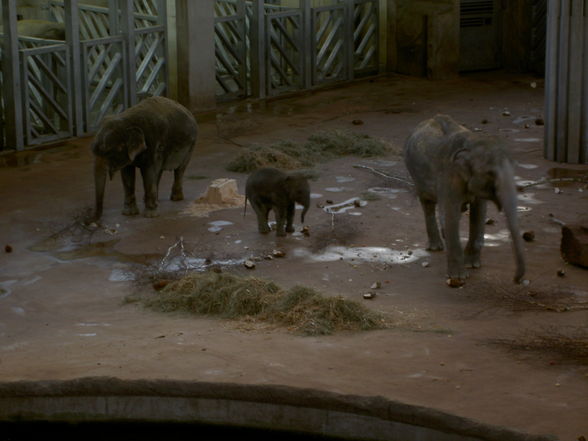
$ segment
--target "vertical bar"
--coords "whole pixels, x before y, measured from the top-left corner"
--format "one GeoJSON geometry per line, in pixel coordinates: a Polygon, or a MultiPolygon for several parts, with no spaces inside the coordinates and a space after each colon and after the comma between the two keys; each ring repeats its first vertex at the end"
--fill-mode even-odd
{"type": "Polygon", "coordinates": [[[301,56],[303,77],[302,80],[302,87],[309,90],[312,86],[313,56],[313,42],[315,37],[312,25],[312,13],[313,15],[311,0],[300,0],[300,6],[302,17],[302,28],[300,34],[300,48],[303,52],[301,56]]]}
{"type": "Polygon", "coordinates": [[[585,53],[588,49],[588,0],[584,0],[583,21],[583,53],[584,57],[582,81],[582,128],[581,143],[580,158],[580,162],[584,164],[588,163],[588,79],[586,78],[588,74],[588,55],[585,53]]]}
{"type": "Polygon", "coordinates": [[[238,75],[240,84],[242,84],[242,89],[239,93],[240,97],[246,97],[248,93],[247,76],[247,48],[246,42],[247,38],[246,33],[246,5],[245,1],[239,1],[236,6],[236,17],[237,15],[236,27],[238,30],[239,45],[238,49],[239,63],[239,70],[238,75]]]}
{"type": "Polygon", "coordinates": [[[251,64],[251,70],[252,92],[253,97],[260,98],[265,98],[267,95],[267,70],[265,53],[266,41],[265,36],[266,32],[265,23],[265,19],[264,0],[252,0],[252,14],[250,30],[251,64]]]}
{"type": "Polygon", "coordinates": [[[581,125],[582,113],[582,77],[584,76],[583,67],[583,46],[582,42],[583,36],[583,2],[577,0],[571,5],[570,32],[570,59],[568,67],[569,76],[568,93],[568,104],[567,113],[568,121],[567,128],[568,136],[566,162],[571,163],[579,163],[580,159],[581,125]]]}
{"type": "Polygon", "coordinates": [[[128,93],[127,100],[129,108],[130,107],[137,103],[137,83],[136,74],[137,68],[136,64],[135,47],[134,11],[133,0],[121,0],[121,10],[122,24],[121,28],[124,35],[125,45],[125,49],[127,56],[127,71],[125,76],[128,86],[128,93]]]}
{"type": "Polygon", "coordinates": [[[169,65],[168,42],[169,35],[168,34],[168,26],[167,9],[166,0],[157,0],[157,24],[164,26],[163,36],[163,40],[161,44],[160,55],[165,60],[163,70],[163,81],[165,85],[165,91],[164,95],[170,97],[169,84],[169,65]]]}
{"type": "Polygon", "coordinates": [[[70,110],[69,114],[73,121],[74,127],[73,131],[76,136],[80,136],[84,133],[85,129],[83,114],[83,107],[82,92],[83,90],[82,79],[81,54],[79,20],[79,9],[78,0],[65,1],[65,11],[66,43],[69,49],[68,52],[69,57],[66,58],[71,65],[65,68],[70,70],[72,80],[70,84],[73,90],[68,90],[69,100],[68,107],[70,110]]]}
{"type": "Polygon", "coordinates": [[[354,23],[356,0],[348,0],[345,4],[345,22],[344,26],[345,42],[345,48],[347,68],[347,80],[353,80],[355,76],[355,45],[354,34],[355,28],[354,23]]]}
{"type": "Polygon", "coordinates": [[[118,0],[108,0],[109,18],[109,35],[116,35],[120,33],[118,7],[118,0]]]}
{"type": "Polygon", "coordinates": [[[17,150],[22,150],[24,146],[23,117],[22,96],[22,86],[19,66],[20,66],[17,30],[17,15],[16,0],[2,0],[3,26],[4,32],[3,45],[3,56],[5,61],[2,63],[3,75],[3,87],[5,111],[5,120],[6,140],[7,146],[12,146],[17,150]]]}
{"type": "Polygon", "coordinates": [[[559,33],[560,5],[559,0],[548,1],[547,24],[546,47],[545,91],[545,134],[544,155],[546,159],[555,161],[557,124],[557,115],[556,111],[557,107],[558,61],[558,45],[559,33]]]}
{"type": "Polygon", "coordinates": [[[558,90],[557,103],[557,122],[556,145],[556,161],[561,162],[565,162],[567,154],[567,134],[565,128],[567,128],[568,79],[569,57],[569,33],[570,11],[570,0],[561,0],[561,6],[558,50],[558,67],[557,86],[558,90]]]}

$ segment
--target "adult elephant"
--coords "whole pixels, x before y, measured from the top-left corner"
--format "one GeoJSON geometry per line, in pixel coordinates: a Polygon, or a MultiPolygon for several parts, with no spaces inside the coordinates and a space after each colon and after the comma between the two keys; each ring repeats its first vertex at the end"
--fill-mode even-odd
{"type": "Polygon", "coordinates": [[[472,132],[454,121],[449,115],[438,115],[420,123],[406,140],[404,151],[405,164],[413,179],[424,213],[429,242],[428,250],[443,250],[443,241],[439,232],[436,217],[436,205],[439,204],[439,213],[447,251],[448,283],[452,286],[462,286],[467,276],[465,266],[480,268],[480,255],[484,240],[484,231],[486,212],[486,203],[489,199],[505,214],[512,241],[516,261],[515,282],[521,282],[525,272],[525,263],[522,240],[519,231],[517,217],[517,194],[512,163],[504,143],[501,139],[472,132]],[[469,238],[464,252],[460,243],[459,226],[461,213],[469,207],[470,211],[469,238]]]}
{"type": "Polygon", "coordinates": [[[174,170],[174,179],[170,200],[178,201],[183,199],[182,181],[185,170],[190,160],[197,137],[197,124],[195,118],[185,107],[170,99],[162,97],[149,97],[121,113],[104,119],[95,137],[91,147],[95,157],[94,173],[95,181],[95,221],[102,216],[105,185],[107,174],[112,179],[115,172],[120,170],[125,194],[123,215],[135,215],[139,213],[135,197],[135,174],[136,168],[140,169],[143,180],[145,208],[144,215],[148,217],[157,217],[158,195],[158,187],[163,170],[174,170]]]}

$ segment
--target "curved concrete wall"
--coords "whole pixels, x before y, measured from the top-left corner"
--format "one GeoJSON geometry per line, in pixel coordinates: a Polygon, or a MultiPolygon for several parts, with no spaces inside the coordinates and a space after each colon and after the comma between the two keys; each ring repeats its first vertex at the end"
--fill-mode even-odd
{"type": "Polygon", "coordinates": [[[76,380],[61,381],[0,383],[0,421],[40,421],[73,422],[104,421],[186,422],[227,425],[305,432],[312,434],[360,439],[404,441],[555,441],[554,437],[529,435],[504,428],[491,426],[423,407],[409,405],[377,397],[366,397],[336,394],[322,391],[279,386],[144,380],[128,381],[112,378],[84,378],[76,380]]]}

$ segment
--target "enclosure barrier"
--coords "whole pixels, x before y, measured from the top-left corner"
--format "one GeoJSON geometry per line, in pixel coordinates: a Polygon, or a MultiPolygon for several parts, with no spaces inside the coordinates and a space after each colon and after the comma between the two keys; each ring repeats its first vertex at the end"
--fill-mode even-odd
{"type": "Polygon", "coordinates": [[[288,92],[318,87],[335,82],[352,80],[359,77],[378,73],[379,39],[379,0],[321,0],[300,0],[283,5],[281,1],[215,0],[215,40],[217,97],[222,100],[251,96],[257,97],[274,96],[288,92]]]}
{"type": "Polygon", "coordinates": [[[549,0],[548,7],[546,69],[545,132],[545,158],[554,161],[570,163],[588,163],[588,54],[588,0],[549,0]]]}
{"type": "Polygon", "coordinates": [[[166,8],[164,0],[110,0],[107,8],[79,3],[75,0],[53,0],[47,2],[50,19],[65,25],[66,41],[48,40],[17,35],[16,0],[2,0],[3,25],[4,33],[0,61],[3,67],[0,82],[3,91],[0,108],[3,123],[0,129],[0,150],[6,147],[17,149],[94,132],[106,115],[118,113],[134,104],[142,97],[150,95],[166,95],[168,85],[166,8]]]}

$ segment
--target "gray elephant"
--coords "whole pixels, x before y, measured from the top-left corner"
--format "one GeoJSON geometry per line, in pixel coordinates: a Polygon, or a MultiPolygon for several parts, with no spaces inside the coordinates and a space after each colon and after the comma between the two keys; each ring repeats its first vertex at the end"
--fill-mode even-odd
{"type": "Polygon", "coordinates": [[[428,250],[443,250],[443,242],[437,225],[435,204],[439,204],[439,214],[447,250],[448,282],[451,286],[461,286],[467,276],[465,266],[480,268],[480,255],[483,244],[487,200],[494,202],[499,210],[504,212],[511,235],[516,262],[515,282],[521,282],[525,272],[525,264],[522,241],[519,231],[517,217],[517,192],[514,180],[513,166],[504,143],[498,138],[475,133],[460,125],[447,115],[437,115],[433,118],[421,122],[407,139],[404,150],[405,164],[413,180],[424,214],[429,242],[428,250]],[[469,207],[469,239],[464,251],[460,243],[459,226],[461,213],[469,207]]]}
{"type": "Polygon", "coordinates": [[[185,170],[190,160],[197,136],[197,124],[195,118],[185,107],[170,99],[162,97],[149,97],[121,113],[104,119],[95,137],[91,147],[95,157],[94,173],[95,177],[95,220],[102,216],[104,192],[107,174],[112,178],[115,172],[120,170],[125,194],[123,215],[135,215],[139,213],[135,197],[135,170],[139,168],[143,179],[145,208],[144,215],[148,217],[157,217],[158,195],[158,187],[163,170],[174,170],[174,179],[170,200],[178,201],[183,199],[182,181],[185,170]]]}
{"type": "Polygon", "coordinates": [[[258,226],[258,231],[263,234],[271,232],[268,222],[269,211],[273,209],[276,219],[276,236],[284,236],[288,233],[294,232],[293,222],[295,211],[295,204],[299,203],[304,207],[301,216],[302,224],[310,205],[310,187],[307,179],[311,176],[304,172],[296,172],[286,173],[274,168],[263,168],[255,171],[248,178],[246,184],[245,211],[248,199],[257,216],[258,226]]]}

